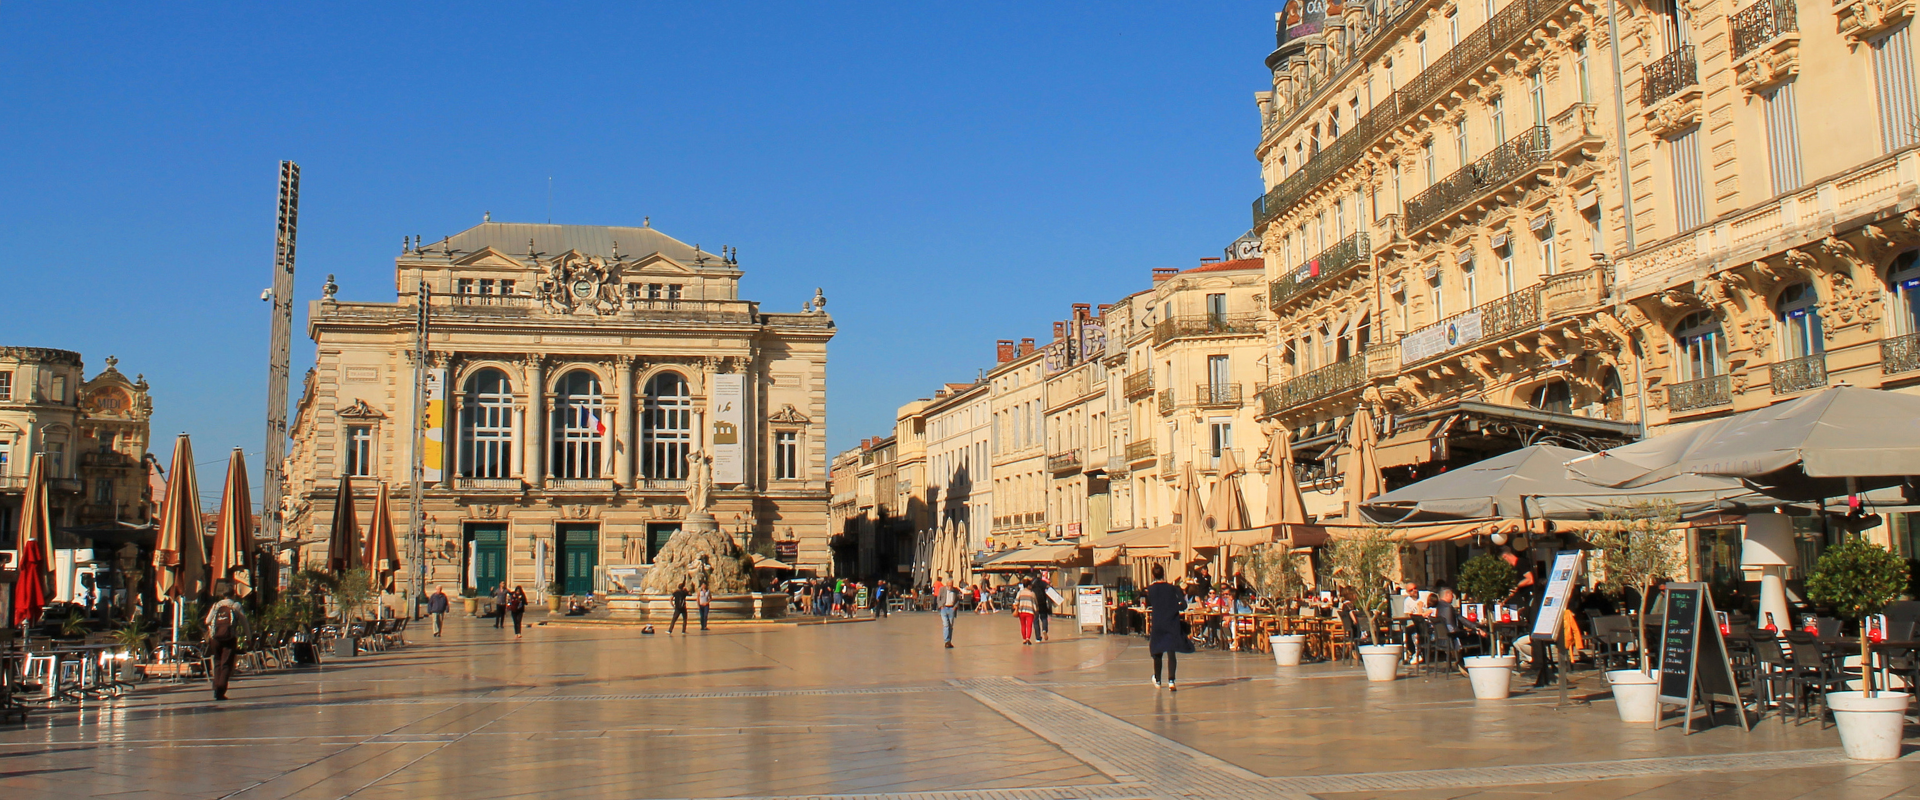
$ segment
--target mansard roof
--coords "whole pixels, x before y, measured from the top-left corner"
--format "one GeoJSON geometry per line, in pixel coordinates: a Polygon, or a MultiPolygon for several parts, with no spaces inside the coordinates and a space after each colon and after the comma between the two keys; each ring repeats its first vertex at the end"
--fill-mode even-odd
{"type": "MultiPolygon", "coordinates": [[[[684,265],[720,270],[731,269],[717,252],[718,248],[703,246],[697,255],[694,246],[680,241],[650,227],[638,227],[486,222],[451,236],[447,243],[456,258],[490,247],[502,253],[523,258],[531,239],[535,252],[544,258],[575,251],[587,256],[613,257],[616,249],[622,260],[640,258],[656,253],[684,265]]],[[[422,242],[423,250],[436,253],[442,245],[438,242],[422,242]]]]}

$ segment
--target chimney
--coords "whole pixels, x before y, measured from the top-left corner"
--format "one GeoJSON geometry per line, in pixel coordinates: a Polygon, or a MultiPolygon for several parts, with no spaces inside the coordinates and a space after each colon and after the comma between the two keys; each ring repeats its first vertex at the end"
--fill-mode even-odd
{"type": "Polygon", "coordinates": [[[1092,307],[1089,304],[1082,303],[1073,305],[1075,319],[1085,319],[1090,315],[1092,307]]]}
{"type": "Polygon", "coordinates": [[[1205,265],[1222,261],[1221,257],[1202,257],[1200,260],[1201,265],[1205,265]]]}
{"type": "Polygon", "coordinates": [[[1016,358],[1016,343],[1012,340],[998,340],[996,343],[996,364],[1009,362],[1016,358]]]}
{"type": "Polygon", "coordinates": [[[1055,321],[1053,324],[1053,341],[1059,341],[1066,338],[1067,332],[1069,328],[1069,323],[1062,321],[1055,321]]]}
{"type": "Polygon", "coordinates": [[[1179,275],[1179,268],[1175,267],[1157,267],[1152,269],[1152,281],[1156,283],[1179,275]]]}
{"type": "Polygon", "coordinates": [[[1113,307],[1112,304],[1103,304],[1098,304],[1097,311],[1097,317],[1103,319],[1106,313],[1113,307]]]}
{"type": "Polygon", "coordinates": [[[1034,353],[1036,348],[1034,338],[1021,338],[1018,354],[1019,357],[1025,357],[1034,353]]]}

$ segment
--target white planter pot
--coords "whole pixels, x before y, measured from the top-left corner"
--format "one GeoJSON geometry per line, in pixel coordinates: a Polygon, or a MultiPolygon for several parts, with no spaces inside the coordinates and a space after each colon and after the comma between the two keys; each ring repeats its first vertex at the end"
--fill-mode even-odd
{"type": "Polygon", "coordinates": [[[1912,697],[1903,692],[1879,692],[1870,698],[1859,690],[1827,693],[1825,699],[1834,716],[1843,748],[1848,757],[1857,760],[1888,761],[1900,758],[1904,726],[1904,713],[1912,697]]]}
{"type": "Polygon", "coordinates": [[[1297,666],[1301,664],[1307,642],[1307,636],[1303,634],[1277,635],[1270,636],[1270,644],[1278,666],[1297,666]]]}
{"type": "Polygon", "coordinates": [[[1616,710],[1622,722],[1653,722],[1658,716],[1658,684],[1656,678],[1634,669],[1609,671],[1606,675],[1616,702],[1616,710]]]}
{"type": "Polygon", "coordinates": [[[1376,682],[1388,682],[1396,680],[1404,646],[1399,644],[1365,645],[1357,648],[1369,681],[1376,682]]]}
{"type": "Polygon", "coordinates": [[[1464,665],[1468,673],[1476,699],[1504,699],[1509,697],[1512,673],[1517,660],[1515,656],[1479,656],[1464,658],[1464,665]]]}

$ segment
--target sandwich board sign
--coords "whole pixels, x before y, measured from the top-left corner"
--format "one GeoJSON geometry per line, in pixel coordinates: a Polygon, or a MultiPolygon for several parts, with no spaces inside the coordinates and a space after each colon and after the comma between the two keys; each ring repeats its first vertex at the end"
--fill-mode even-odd
{"type": "MultiPolygon", "coordinates": [[[[1665,611],[1659,643],[1660,664],[1657,701],[1663,712],[1666,705],[1682,705],[1685,733],[1692,733],[1696,700],[1703,706],[1709,723],[1713,722],[1715,701],[1730,704],[1743,729],[1751,730],[1751,724],[1739,695],[1724,639],[1718,625],[1711,598],[1704,583],[1667,584],[1665,611]]],[[[1662,725],[1658,713],[1654,723],[1656,730],[1662,725]]]]}
{"type": "Polygon", "coordinates": [[[1097,584],[1083,584],[1075,587],[1076,615],[1078,626],[1082,628],[1091,627],[1099,628],[1102,633],[1106,632],[1106,615],[1105,586],[1097,584]]]}

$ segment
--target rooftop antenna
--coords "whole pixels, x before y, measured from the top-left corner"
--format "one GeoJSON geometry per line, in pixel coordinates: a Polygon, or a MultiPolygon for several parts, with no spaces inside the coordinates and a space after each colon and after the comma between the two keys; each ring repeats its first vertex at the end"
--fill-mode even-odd
{"type": "Polygon", "coordinates": [[[552,176],[549,176],[548,181],[547,216],[547,223],[552,224],[552,217],[551,212],[553,199],[552,176]]]}

